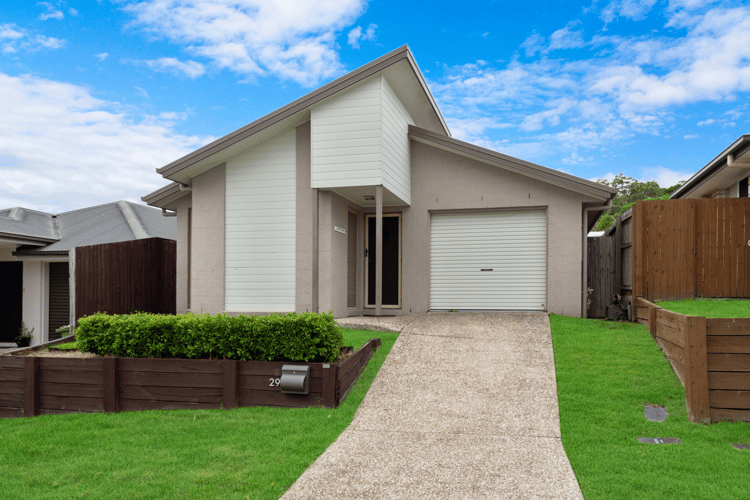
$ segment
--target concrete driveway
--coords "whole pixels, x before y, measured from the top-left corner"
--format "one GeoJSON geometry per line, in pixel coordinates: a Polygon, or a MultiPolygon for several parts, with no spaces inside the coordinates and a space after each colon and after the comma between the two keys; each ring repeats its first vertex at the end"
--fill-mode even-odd
{"type": "Polygon", "coordinates": [[[339,322],[402,331],[351,424],[282,497],[286,499],[332,498],[414,499],[427,498],[522,498],[583,499],[581,492],[561,443],[553,353],[548,315],[541,313],[432,313],[398,318],[350,318],[339,322]]]}

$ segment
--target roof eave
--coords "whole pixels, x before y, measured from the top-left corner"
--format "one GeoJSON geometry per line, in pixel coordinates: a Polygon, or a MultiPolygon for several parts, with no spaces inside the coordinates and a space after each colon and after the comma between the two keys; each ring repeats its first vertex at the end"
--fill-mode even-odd
{"type": "Polygon", "coordinates": [[[0,239],[12,240],[21,241],[25,244],[31,244],[44,245],[57,242],[60,238],[49,238],[37,237],[26,235],[18,234],[16,233],[0,232],[0,239]]]}
{"type": "Polygon", "coordinates": [[[476,159],[483,162],[496,165],[509,170],[583,194],[602,201],[607,201],[615,196],[619,190],[614,188],[583,179],[500,153],[452,138],[442,137],[427,130],[409,125],[409,135],[412,139],[476,159]]]}
{"type": "Polygon", "coordinates": [[[696,189],[699,188],[702,184],[727,167],[726,160],[727,155],[734,154],[746,143],[750,142],[750,133],[740,137],[705,166],[701,169],[670,195],[670,199],[677,199],[690,194],[696,189]]]}
{"type": "Polygon", "coordinates": [[[140,198],[141,200],[150,206],[161,208],[166,205],[190,193],[190,191],[185,191],[181,189],[182,184],[178,182],[174,182],[140,198]]]}

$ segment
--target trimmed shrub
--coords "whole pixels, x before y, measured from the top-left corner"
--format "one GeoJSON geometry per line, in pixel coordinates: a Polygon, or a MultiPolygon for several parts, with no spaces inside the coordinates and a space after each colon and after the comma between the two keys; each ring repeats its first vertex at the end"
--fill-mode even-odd
{"type": "Polygon", "coordinates": [[[331,310],[327,314],[305,313],[272,314],[267,316],[237,316],[200,314],[166,315],[143,313],[124,315],[108,315],[100,313],[80,319],[75,334],[79,350],[96,354],[140,358],[230,359],[239,360],[311,362],[333,362],[338,358],[343,339],[341,331],[335,323],[331,310]]]}

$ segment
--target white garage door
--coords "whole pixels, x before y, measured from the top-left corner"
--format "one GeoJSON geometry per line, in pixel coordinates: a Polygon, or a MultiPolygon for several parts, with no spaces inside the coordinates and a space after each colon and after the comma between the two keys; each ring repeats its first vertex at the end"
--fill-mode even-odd
{"type": "Polygon", "coordinates": [[[495,310],[546,310],[547,245],[546,230],[546,212],[542,210],[527,211],[506,211],[492,212],[431,214],[431,310],[466,309],[495,310]]]}

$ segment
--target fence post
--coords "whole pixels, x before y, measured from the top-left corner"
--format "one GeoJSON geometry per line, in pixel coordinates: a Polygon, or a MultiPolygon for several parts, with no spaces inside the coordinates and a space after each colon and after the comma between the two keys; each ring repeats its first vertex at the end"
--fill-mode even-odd
{"type": "Polygon", "coordinates": [[[659,310],[655,307],[649,307],[648,312],[649,315],[648,322],[649,333],[651,334],[653,338],[656,338],[657,326],[657,312],[659,310]]]}
{"type": "Polygon", "coordinates": [[[118,358],[114,357],[107,357],[103,359],[103,375],[102,379],[103,387],[103,410],[108,413],[117,412],[119,405],[118,367],[118,358]]]}
{"type": "Polygon", "coordinates": [[[707,423],[711,421],[710,412],[708,381],[706,322],[706,317],[687,316],[686,325],[685,352],[685,386],[688,416],[690,421],[707,423]]]}
{"type": "Polygon", "coordinates": [[[39,358],[35,356],[30,356],[25,358],[24,377],[24,390],[23,407],[24,415],[29,417],[37,415],[38,411],[38,401],[39,397],[38,382],[38,362],[39,358]]]}
{"type": "Polygon", "coordinates": [[[336,387],[338,375],[338,364],[334,363],[326,363],[322,365],[322,399],[321,403],[323,407],[330,408],[335,408],[337,404],[337,400],[336,387]]]}
{"type": "Polygon", "coordinates": [[[223,382],[222,385],[222,405],[224,409],[232,409],[238,407],[238,367],[239,361],[235,360],[223,360],[222,365],[223,382]]]}

